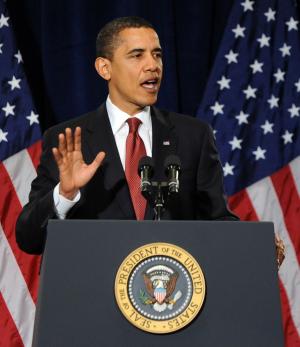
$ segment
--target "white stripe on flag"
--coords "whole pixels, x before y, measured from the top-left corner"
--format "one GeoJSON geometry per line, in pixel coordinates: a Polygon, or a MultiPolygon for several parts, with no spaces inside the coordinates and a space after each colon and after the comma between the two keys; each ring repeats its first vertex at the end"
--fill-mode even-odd
{"type": "Polygon", "coordinates": [[[300,270],[296,254],[284,221],[284,219],[278,198],[273,185],[271,179],[267,177],[248,187],[247,191],[259,219],[263,221],[273,221],[275,226],[275,231],[284,242],[286,249],[286,257],[280,268],[279,275],[285,288],[288,297],[291,313],[294,323],[299,335],[300,335],[300,291],[296,291],[295,288],[300,288],[300,270]]]}
{"type": "Polygon", "coordinates": [[[16,191],[21,204],[23,206],[28,202],[28,198],[31,187],[30,183],[36,176],[36,171],[31,159],[26,149],[25,149],[3,161],[3,163],[11,179],[16,191]]]}
{"type": "Polygon", "coordinates": [[[296,187],[297,187],[298,194],[300,195],[300,156],[291,161],[289,165],[290,165],[291,170],[294,177],[296,187]]]}
{"type": "Polygon", "coordinates": [[[1,224],[0,225],[0,261],[1,267],[0,286],[0,290],[7,307],[17,328],[25,347],[30,347],[32,343],[32,339],[35,313],[35,305],[29,292],[26,283],[18,266],[12,251],[8,243],[1,224]]]}

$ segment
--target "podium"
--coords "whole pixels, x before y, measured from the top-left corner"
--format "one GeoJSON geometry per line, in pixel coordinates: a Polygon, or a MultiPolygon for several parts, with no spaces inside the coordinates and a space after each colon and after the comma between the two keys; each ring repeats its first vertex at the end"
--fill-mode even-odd
{"type": "Polygon", "coordinates": [[[193,346],[214,347],[247,347],[284,346],[274,238],[273,224],[265,222],[197,221],[144,221],[54,220],[49,222],[46,247],[43,258],[33,342],[34,347],[102,346],[131,347],[193,346]],[[206,287],[206,297],[200,312],[192,322],[181,330],[168,334],[153,334],[139,329],[126,320],[116,303],[114,291],[115,277],[122,262],[134,249],[155,242],[169,243],[179,246],[191,254],[201,266],[205,277],[206,287]]]}

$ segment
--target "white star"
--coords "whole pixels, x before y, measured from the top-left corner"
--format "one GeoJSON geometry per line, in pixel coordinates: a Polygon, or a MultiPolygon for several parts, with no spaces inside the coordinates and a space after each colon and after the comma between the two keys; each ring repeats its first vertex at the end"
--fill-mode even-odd
{"type": "Polygon", "coordinates": [[[231,141],[229,141],[229,143],[232,147],[231,150],[237,149],[241,149],[241,147],[242,149],[241,144],[243,140],[242,139],[238,139],[235,135],[231,141]]]}
{"type": "Polygon", "coordinates": [[[288,27],[288,31],[295,30],[297,31],[298,29],[297,24],[298,26],[299,21],[296,21],[292,16],[289,21],[286,22],[286,24],[288,27]]]}
{"type": "Polygon", "coordinates": [[[276,73],[273,74],[273,75],[276,79],[276,83],[281,82],[279,81],[284,81],[284,78],[285,72],[278,68],[276,73]]]}
{"type": "Polygon", "coordinates": [[[267,12],[264,13],[264,14],[267,18],[267,20],[268,22],[276,19],[275,18],[276,11],[273,11],[270,7],[267,12]]]}
{"type": "Polygon", "coordinates": [[[3,44],[3,43],[0,43],[0,54],[4,53],[3,52],[2,50],[3,44]]]}
{"type": "Polygon", "coordinates": [[[284,144],[291,143],[293,142],[292,138],[294,134],[289,132],[287,129],[284,134],[280,137],[282,137],[284,141],[284,144]]]}
{"type": "Polygon", "coordinates": [[[2,28],[4,26],[10,27],[9,26],[8,22],[9,18],[10,17],[5,17],[2,13],[1,15],[0,20],[0,28],[2,28]]]}
{"type": "Polygon", "coordinates": [[[3,132],[1,128],[0,129],[0,143],[3,141],[8,142],[7,137],[6,137],[8,134],[8,132],[3,132]]]}
{"type": "Polygon", "coordinates": [[[12,90],[16,89],[14,88],[21,89],[20,85],[19,85],[21,81],[21,79],[16,79],[14,75],[13,76],[12,80],[8,81],[8,84],[12,85],[11,86],[11,90],[12,90]]]}
{"type": "Polygon", "coordinates": [[[214,117],[215,116],[219,113],[221,114],[225,113],[223,111],[224,104],[219,104],[219,103],[217,100],[214,105],[209,108],[212,110],[213,110],[214,117]]]}
{"type": "Polygon", "coordinates": [[[252,98],[256,98],[256,95],[255,94],[257,90],[257,88],[252,88],[249,84],[247,88],[248,89],[243,90],[243,93],[246,94],[246,99],[248,99],[252,97],[252,98]]]}
{"type": "Polygon", "coordinates": [[[19,50],[18,50],[17,54],[14,55],[14,56],[17,60],[19,65],[20,62],[23,62],[22,56],[19,50]]]}
{"type": "Polygon", "coordinates": [[[5,112],[5,116],[8,117],[10,115],[15,115],[14,111],[15,105],[10,105],[8,101],[6,105],[6,106],[1,109],[5,112]]]}
{"type": "Polygon", "coordinates": [[[297,92],[300,92],[300,77],[298,80],[294,85],[296,86],[297,90],[297,92]]]}
{"type": "Polygon", "coordinates": [[[255,74],[257,72],[263,72],[262,67],[265,64],[258,62],[256,59],[253,64],[250,65],[251,69],[252,69],[252,73],[255,74]]]}
{"type": "Polygon", "coordinates": [[[255,156],[255,160],[264,159],[265,159],[265,156],[266,150],[261,148],[259,145],[256,150],[252,152],[255,156]]]}
{"type": "Polygon", "coordinates": [[[269,104],[271,109],[272,109],[279,106],[278,104],[279,100],[279,98],[277,98],[273,95],[272,94],[271,99],[270,97],[267,101],[269,104]]]}
{"type": "Polygon", "coordinates": [[[264,135],[266,135],[268,133],[273,133],[273,129],[274,123],[270,123],[267,119],[263,125],[261,125],[262,130],[263,128],[264,135]]]}
{"type": "Polygon", "coordinates": [[[235,38],[241,37],[245,37],[245,36],[244,32],[246,28],[245,27],[241,27],[239,24],[236,26],[237,27],[231,30],[234,32],[235,36],[235,38]]]}
{"type": "Polygon", "coordinates": [[[284,45],[280,48],[279,49],[282,53],[282,57],[285,57],[286,55],[290,56],[291,55],[290,51],[292,47],[287,45],[285,42],[284,45]]]}
{"type": "Polygon", "coordinates": [[[231,175],[235,174],[233,172],[233,170],[235,166],[233,165],[231,165],[227,162],[226,162],[224,167],[223,168],[224,176],[226,177],[227,175],[231,175]]]}
{"type": "Polygon", "coordinates": [[[227,63],[229,64],[233,62],[236,63],[237,63],[237,61],[238,53],[234,53],[231,49],[230,52],[226,55],[225,56],[226,60],[227,58],[227,63]]]}
{"type": "Polygon", "coordinates": [[[244,124],[248,124],[248,120],[247,119],[249,116],[249,114],[245,114],[242,110],[240,113],[240,114],[235,116],[235,117],[238,121],[239,126],[240,125],[244,123],[244,124]]]}
{"type": "Polygon", "coordinates": [[[270,37],[265,35],[266,34],[262,34],[262,36],[256,40],[260,43],[260,48],[263,48],[265,46],[270,46],[269,40],[270,42],[270,37]]]}
{"type": "Polygon", "coordinates": [[[38,119],[39,115],[34,113],[35,112],[31,111],[30,115],[25,118],[28,119],[30,122],[30,126],[34,124],[35,123],[39,124],[39,120],[38,119]]]}
{"type": "Polygon", "coordinates": [[[216,82],[220,85],[220,89],[222,90],[226,88],[226,89],[230,89],[230,85],[229,84],[231,81],[231,79],[227,79],[225,76],[221,76],[223,77],[218,81],[216,82]]]}
{"type": "Polygon", "coordinates": [[[300,107],[298,107],[294,104],[292,104],[291,108],[288,109],[288,111],[290,114],[291,118],[298,117],[300,116],[299,114],[300,110],[300,107]]]}
{"type": "Polygon", "coordinates": [[[243,6],[244,10],[245,13],[248,10],[253,11],[253,7],[254,1],[246,0],[242,3],[241,2],[241,6],[243,6]]]}

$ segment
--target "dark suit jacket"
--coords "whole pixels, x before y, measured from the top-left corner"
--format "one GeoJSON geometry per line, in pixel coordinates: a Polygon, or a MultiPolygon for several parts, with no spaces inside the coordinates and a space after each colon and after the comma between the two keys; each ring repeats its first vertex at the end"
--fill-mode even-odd
{"type": "MultiPolygon", "coordinates": [[[[109,121],[104,103],[95,111],[49,129],[44,135],[43,148],[40,164],[37,171],[37,178],[33,181],[28,203],[23,209],[16,224],[16,237],[20,248],[29,253],[39,254],[43,251],[46,235],[46,228],[49,218],[56,218],[53,200],[53,190],[59,180],[57,167],[52,154],[51,148],[57,145],[58,134],[68,127],[73,129],[77,126],[82,127],[82,150],[84,159],[88,163],[92,162],[98,152],[102,151],[106,152],[106,158],[91,181],[81,191],[81,199],[68,213],[67,218],[78,219],[135,219],[134,213],[125,176],[109,121]]],[[[154,180],[165,180],[164,161],[169,154],[177,154],[181,160],[180,193],[168,205],[163,219],[183,220],[206,219],[235,219],[227,207],[223,191],[222,170],[211,129],[207,124],[191,117],[169,112],[161,111],[153,107],[151,111],[153,134],[153,141],[152,152],[155,168],[154,180]]],[[[145,219],[153,219],[154,215],[152,209],[147,206],[145,219]]]]}

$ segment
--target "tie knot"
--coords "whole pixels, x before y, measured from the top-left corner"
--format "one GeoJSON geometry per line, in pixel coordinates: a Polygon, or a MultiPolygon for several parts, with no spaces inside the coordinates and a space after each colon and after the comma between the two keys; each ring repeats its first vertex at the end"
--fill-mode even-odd
{"type": "Polygon", "coordinates": [[[141,123],[142,123],[141,120],[135,117],[132,117],[127,119],[127,122],[129,126],[129,133],[134,133],[134,135],[137,131],[141,123]]]}

